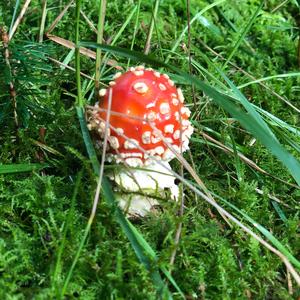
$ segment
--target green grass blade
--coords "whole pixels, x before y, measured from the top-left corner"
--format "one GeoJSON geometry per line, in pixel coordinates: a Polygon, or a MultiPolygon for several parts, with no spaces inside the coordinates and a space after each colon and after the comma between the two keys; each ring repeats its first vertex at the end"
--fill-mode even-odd
{"type": "Polygon", "coordinates": [[[222,68],[223,69],[225,68],[228,63],[232,58],[236,52],[240,45],[243,41],[247,33],[250,29],[252,25],[257,17],[261,9],[264,4],[264,0],[262,0],[260,4],[257,8],[256,10],[242,31],[232,51],[229,55],[222,68]]]}
{"type": "MultiPolygon", "coordinates": [[[[195,21],[199,19],[200,16],[210,9],[226,1],[224,0],[217,0],[219,1],[215,1],[215,2],[208,5],[194,16],[191,20],[189,26],[193,26],[192,25],[195,21]]],[[[188,30],[188,26],[186,26],[182,32],[179,37],[174,44],[171,50],[171,53],[173,53],[177,48],[188,30]]],[[[169,61],[171,54],[167,57],[166,62],[168,62],[169,61]]]]}
{"type": "Polygon", "coordinates": [[[300,136],[300,130],[296,128],[298,127],[293,126],[282,120],[270,113],[257,106],[253,104],[252,105],[256,111],[260,112],[260,114],[265,116],[265,118],[268,118],[270,123],[275,126],[281,128],[283,128],[291,132],[296,135],[300,136]]]}
{"type": "Polygon", "coordinates": [[[291,73],[283,74],[272,75],[274,76],[269,76],[257,79],[246,83],[241,85],[237,86],[238,89],[241,89],[250,85],[266,81],[273,79],[282,78],[296,77],[300,77],[300,72],[295,72],[291,73]]]}
{"type": "Polygon", "coordinates": [[[82,176],[82,169],[77,176],[75,185],[72,197],[71,202],[70,208],[68,212],[66,221],[64,225],[61,241],[57,254],[57,258],[56,261],[52,278],[53,282],[53,288],[55,288],[59,285],[60,279],[60,275],[62,268],[63,264],[62,259],[63,251],[65,248],[67,234],[70,224],[72,217],[74,214],[75,205],[79,187],[81,182],[82,176]]]}
{"type": "MultiPolygon", "coordinates": [[[[104,25],[105,21],[106,7],[107,3],[106,0],[101,0],[100,3],[98,17],[97,36],[97,41],[98,43],[102,43],[103,39],[104,25]]],[[[96,54],[95,74],[95,88],[98,93],[99,88],[100,72],[100,68],[102,60],[102,56],[101,49],[97,49],[96,54]]]]}
{"type": "Polygon", "coordinates": [[[271,201],[272,205],[282,221],[285,222],[289,221],[287,219],[287,218],[284,213],[279,204],[275,201],[271,201]]]}
{"type": "Polygon", "coordinates": [[[88,129],[86,125],[84,110],[82,107],[76,107],[77,114],[80,124],[82,134],[83,138],[88,154],[89,157],[93,167],[93,169],[96,175],[98,176],[99,174],[100,165],[91,139],[90,136],[88,129]]]}
{"type": "Polygon", "coordinates": [[[76,101],[79,107],[83,107],[83,101],[81,85],[80,63],[80,57],[79,40],[80,42],[79,35],[79,30],[80,14],[81,0],[76,0],[75,16],[76,20],[75,33],[75,56],[76,76],[77,93],[77,97],[76,101]]]}
{"type": "Polygon", "coordinates": [[[7,165],[0,165],[0,174],[8,174],[15,173],[28,172],[40,170],[48,167],[48,165],[46,164],[11,164],[7,165]]]}
{"type": "Polygon", "coordinates": [[[118,32],[114,38],[111,44],[114,45],[117,41],[124,31],[125,29],[131,21],[131,20],[135,13],[137,9],[137,6],[136,6],[132,9],[131,10],[129,15],[118,32]]]}
{"type": "Polygon", "coordinates": [[[14,25],[17,13],[20,3],[20,0],[16,0],[15,7],[14,5],[14,10],[11,22],[9,31],[9,35],[10,35],[13,25],[14,25]]]}

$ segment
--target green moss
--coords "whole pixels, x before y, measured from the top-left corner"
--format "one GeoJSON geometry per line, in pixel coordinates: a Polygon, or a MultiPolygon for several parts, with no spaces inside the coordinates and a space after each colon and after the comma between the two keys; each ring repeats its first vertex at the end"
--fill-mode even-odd
{"type": "MultiPolygon", "coordinates": [[[[70,51],[50,41],[34,44],[40,28],[41,9],[39,1],[32,1],[23,21],[10,44],[13,70],[20,110],[21,125],[16,134],[7,81],[7,71],[0,74],[0,160],[1,164],[20,163],[47,163],[49,167],[39,172],[0,175],[0,299],[59,299],[61,290],[81,242],[93,202],[96,182],[84,145],[74,107],[76,88],[74,72],[46,60],[46,54],[63,62],[70,51]],[[83,174],[73,208],[72,201],[76,179],[81,169],[83,174]],[[26,52],[30,59],[24,59],[20,67],[16,59],[26,52]],[[49,148],[41,148],[35,141],[44,142],[49,148]],[[42,138],[39,131],[42,127],[47,130],[42,138]]],[[[288,287],[287,271],[281,260],[235,225],[227,223],[216,210],[190,190],[185,189],[185,216],[178,218],[176,203],[163,203],[163,211],[134,223],[158,255],[158,265],[172,269],[172,275],[187,299],[296,299],[300,292],[292,279],[293,295],[288,287]],[[175,247],[174,240],[177,226],[181,221],[183,226],[174,266],[170,266],[170,258],[175,247]]],[[[224,198],[272,232],[295,257],[299,256],[300,246],[298,236],[300,193],[288,171],[258,141],[250,145],[252,137],[200,91],[196,91],[195,99],[198,104],[193,108],[192,90],[177,78],[185,91],[187,101],[191,106],[193,121],[196,129],[191,147],[194,169],[211,192],[224,198]],[[203,139],[203,131],[230,148],[235,148],[271,175],[266,175],[203,139]],[[275,206],[268,194],[279,198],[275,206]],[[257,189],[262,190],[264,195],[258,194],[257,189]]],[[[111,209],[101,196],[96,217],[65,294],[65,299],[157,299],[156,291],[148,272],[138,260],[130,244],[114,218],[111,209]]],[[[295,0],[273,12],[279,1],[268,1],[233,57],[231,62],[257,79],[275,75],[299,71],[297,52],[298,30],[295,0]]],[[[220,83],[225,83],[220,73],[224,62],[231,53],[244,27],[260,1],[227,1],[205,12],[191,27],[191,53],[194,63],[192,73],[213,86],[220,88],[220,83]],[[222,55],[224,59],[218,58],[205,45],[222,55]]],[[[185,71],[189,70],[187,55],[188,38],[186,34],[174,52],[169,52],[187,24],[187,12],[185,1],[161,1],[151,45],[151,54],[163,60],[169,58],[171,63],[185,71]]],[[[299,113],[278,98],[275,93],[299,108],[299,75],[262,82],[269,88],[256,83],[240,89],[252,103],[293,126],[299,127],[299,113]]],[[[114,45],[130,49],[135,29],[136,34],[133,50],[143,51],[152,15],[152,2],[142,1],[138,24],[135,28],[135,14],[114,45]]],[[[110,44],[137,3],[133,1],[108,1],[104,34],[105,41],[110,44]]],[[[295,157],[300,157],[296,146],[300,140],[299,135],[290,132],[266,119],[275,131],[279,139],[295,157]]],[[[58,24],[53,33],[66,39],[74,40],[74,11],[72,7],[58,24]]],[[[254,80],[228,63],[223,70],[237,87],[254,80]]],[[[82,11],[96,25],[98,16],[98,3],[84,1],[82,11]]],[[[59,1],[48,1],[47,28],[52,23],[63,7],[59,1]]],[[[0,23],[9,26],[13,11],[13,3],[0,4],[0,23]]],[[[83,18],[80,27],[81,40],[96,41],[96,36],[83,18]]],[[[94,85],[82,77],[85,97],[90,104],[94,104],[94,85]]],[[[92,59],[82,58],[82,71],[92,77],[96,65],[92,59]]],[[[191,18],[213,1],[191,1],[191,18]]],[[[114,71],[104,65],[102,80],[107,83],[114,71]]],[[[230,208],[224,207],[257,233],[252,225],[230,208]]],[[[6,68],[3,51],[0,47],[0,70],[6,68]]],[[[122,66],[126,67],[127,59],[111,56],[122,66]]],[[[172,285],[167,283],[175,299],[181,299],[172,285]]],[[[179,170],[179,164],[174,161],[173,166],[179,170]]],[[[74,68],[74,58],[68,64],[74,68]]],[[[192,180],[186,171],[185,178],[192,180]]]]}

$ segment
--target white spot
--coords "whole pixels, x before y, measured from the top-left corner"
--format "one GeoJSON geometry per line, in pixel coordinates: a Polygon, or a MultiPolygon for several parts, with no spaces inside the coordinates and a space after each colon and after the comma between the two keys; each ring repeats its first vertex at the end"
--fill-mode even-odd
{"type": "Polygon", "coordinates": [[[155,153],[155,149],[149,149],[151,150],[147,150],[148,157],[149,156],[153,156],[155,153]]]}
{"type": "Polygon", "coordinates": [[[138,70],[140,71],[134,71],[133,73],[137,76],[143,76],[144,75],[144,71],[142,70],[138,70]]]}
{"type": "Polygon", "coordinates": [[[119,78],[122,74],[121,72],[117,72],[113,77],[113,79],[115,79],[119,78]]]}
{"type": "Polygon", "coordinates": [[[143,155],[143,154],[139,152],[130,152],[128,153],[120,153],[121,158],[137,157],[141,157],[142,159],[143,155]]]}
{"type": "Polygon", "coordinates": [[[153,69],[152,68],[148,68],[145,70],[149,71],[153,71],[153,69]]]}
{"type": "Polygon", "coordinates": [[[182,133],[182,140],[184,141],[189,140],[191,134],[188,129],[186,131],[185,129],[182,133]]]}
{"type": "Polygon", "coordinates": [[[150,121],[154,121],[156,118],[156,113],[152,111],[148,113],[147,116],[147,120],[150,121]]]}
{"type": "Polygon", "coordinates": [[[124,160],[120,158],[115,158],[116,163],[124,163],[124,160]]]}
{"type": "Polygon", "coordinates": [[[176,120],[179,121],[180,117],[180,115],[178,111],[177,110],[174,114],[176,120]]]}
{"type": "Polygon", "coordinates": [[[164,115],[164,114],[168,114],[170,112],[170,108],[169,103],[165,102],[161,104],[160,107],[160,113],[164,115]]]}
{"type": "Polygon", "coordinates": [[[140,158],[136,158],[132,157],[131,158],[127,158],[126,161],[126,162],[129,166],[134,167],[143,166],[143,162],[140,158]]]}
{"type": "Polygon", "coordinates": [[[124,134],[124,129],[122,128],[116,128],[116,130],[115,130],[118,135],[124,134]]]}
{"type": "Polygon", "coordinates": [[[153,137],[152,135],[151,140],[152,144],[156,144],[161,141],[161,138],[159,137],[153,137]]]}
{"type": "Polygon", "coordinates": [[[164,153],[165,149],[163,148],[165,147],[159,146],[155,148],[155,152],[160,155],[164,153]]]}
{"type": "Polygon", "coordinates": [[[177,94],[173,93],[172,92],[171,97],[176,98],[177,98],[177,94]]]}
{"type": "Polygon", "coordinates": [[[254,138],[252,138],[249,143],[249,146],[253,146],[256,142],[256,139],[254,138]]]}
{"type": "Polygon", "coordinates": [[[163,120],[162,119],[160,113],[157,113],[156,116],[156,118],[159,122],[163,120]]]}
{"type": "Polygon", "coordinates": [[[182,152],[183,152],[189,149],[189,142],[190,141],[186,140],[183,142],[182,148],[182,152]]]}
{"type": "Polygon", "coordinates": [[[174,125],[172,124],[167,124],[169,125],[165,125],[164,130],[165,133],[173,133],[174,131],[174,125]]]}
{"type": "Polygon", "coordinates": [[[144,163],[146,167],[147,166],[152,165],[153,164],[153,160],[151,159],[146,159],[144,163]]]}
{"type": "Polygon", "coordinates": [[[113,86],[117,83],[114,81],[110,81],[109,84],[111,86],[113,86]]]}
{"type": "Polygon", "coordinates": [[[129,71],[130,70],[132,72],[136,71],[135,70],[135,68],[134,67],[130,67],[129,71]]]}
{"type": "Polygon", "coordinates": [[[190,117],[191,113],[192,112],[188,109],[190,108],[185,107],[181,107],[180,111],[182,115],[183,114],[184,114],[188,117],[190,117]]]}
{"type": "Polygon", "coordinates": [[[97,120],[96,119],[96,123],[99,124],[99,128],[101,131],[102,133],[104,131],[106,126],[105,122],[100,121],[102,122],[99,123],[101,124],[97,123],[97,121],[100,122],[97,120]]]}
{"type": "Polygon", "coordinates": [[[162,131],[158,129],[154,129],[153,131],[153,135],[156,137],[158,137],[162,135],[162,131]]]}
{"type": "Polygon", "coordinates": [[[153,73],[155,77],[160,78],[160,73],[156,71],[153,73]]]}
{"type": "Polygon", "coordinates": [[[176,130],[173,135],[173,137],[175,140],[180,138],[180,130],[176,130]]]}
{"type": "Polygon", "coordinates": [[[168,161],[169,161],[175,157],[174,153],[169,149],[166,149],[166,150],[163,155],[163,160],[168,161]]]}
{"type": "Polygon", "coordinates": [[[107,91],[106,89],[100,89],[99,92],[99,96],[102,97],[106,95],[107,91]]]}
{"type": "Polygon", "coordinates": [[[163,74],[163,77],[167,79],[171,78],[166,74],[163,74]]]}
{"type": "Polygon", "coordinates": [[[174,86],[174,82],[173,81],[169,79],[168,82],[169,85],[173,87],[174,86]]]}
{"type": "Polygon", "coordinates": [[[122,158],[124,158],[131,157],[131,153],[130,153],[124,152],[126,153],[121,153],[118,155],[122,158]]]}
{"type": "Polygon", "coordinates": [[[165,141],[170,144],[173,144],[173,139],[169,137],[168,137],[164,139],[166,140],[165,141]]]}
{"type": "Polygon", "coordinates": [[[186,130],[184,130],[183,135],[182,133],[184,139],[190,139],[190,138],[193,133],[194,129],[190,124],[186,130]]]}
{"type": "Polygon", "coordinates": [[[136,83],[135,83],[133,87],[136,92],[142,94],[146,93],[148,90],[148,86],[143,82],[138,82],[136,83]]]}
{"type": "Polygon", "coordinates": [[[186,127],[190,125],[191,124],[189,120],[183,119],[182,119],[181,123],[183,127],[186,127]]]}
{"type": "Polygon", "coordinates": [[[181,89],[179,88],[177,89],[178,97],[181,103],[185,102],[184,101],[184,97],[181,89]]]}
{"type": "Polygon", "coordinates": [[[87,124],[87,127],[90,132],[93,128],[94,127],[90,124],[87,124]]]}
{"type": "Polygon", "coordinates": [[[113,136],[110,136],[108,139],[109,142],[111,147],[114,149],[118,149],[120,145],[119,146],[119,141],[117,137],[113,136]]]}
{"type": "Polygon", "coordinates": [[[124,144],[124,148],[127,149],[136,149],[139,144],[139,142],[137,140],[133,139],[129,139],[125,141],[124,144]]]}
{"type": "Polygon", "coordinates": [[[167,89],[165,85],[161,83],[159,83],[159,88],[161,91],[165,91],[167,89]]]}
{"type": "Polygon", "coordinates": [[[174,106],[178,106],[179,102],[180,101],[176,98],[172,98],[172,103],[174,106]]]}
{"type": "Polygon", "coordinates": [[[153,107],[155,107],[155,103],[153,102],[152,102],[146,105],[146,107],[147,109],[153,107]]]}
{"type": "Polygon", "coordinates": [[[139,70],[144,70],[145,69],[143,65],[138,65],[140,66],[135,67],[135,69],[141,71],[139,70]]]}
{"type": "Polygon", "coordinates": [[[149,131],[145,131],[142,135],[142,140],[143,144],[150,144],[151,142],[151,132],[149,131]]]}
{"type": "MultiPolygon", "coordinates": [[[[104,124],[104,129],[103,126],[102,128],[100,123],[100,128],[99,126],[98,128],[98,131],[101,135],[101,137],[104,137],[106,129],[105,130],[105,123],[100,122],[103,124],[104,124]]],[[[110,136],[111,132],[110,128],[107,128],[107,136],[110,136]]]]}
{"type": "Polygon", "coordinates": [[[111,162],[112,162],[115,157],[115,156],[111,154],[107,154],[105,158],[106,161],[111,162]]]}
{"type": "Polygon", "coordinates": [[[173,145],[173,150],[178,153],[180,153],[180,150],[179,146],[175,145],[173,145]]]}

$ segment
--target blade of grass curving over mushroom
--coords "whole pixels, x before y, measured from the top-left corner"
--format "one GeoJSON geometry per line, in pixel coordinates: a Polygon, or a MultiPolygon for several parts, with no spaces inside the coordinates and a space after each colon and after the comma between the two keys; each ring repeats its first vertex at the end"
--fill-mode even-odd
{"type": "Polygon", "coordinates": [[[137,52],[122,48],[89,42],[81,42],[81,45],[92,48],[100,48],[105,51],[111,52],[118,55],[137,61],[142,61],[153,66],[164,67],[180,75],[188,82],[194,85],[201,90],[217,104],[239,121],[243,127],[251,133],[275,156],[286,166],[290,173],[294,178],[298,185],[300,185],[300,164],[298,160],[282,146],[274,134],[260,115],[238,89],[239,98],[235,98],[219,91],[215,88],[210,86],[197,78],[169,64],[167,64],[149,56],[137,52]]]}

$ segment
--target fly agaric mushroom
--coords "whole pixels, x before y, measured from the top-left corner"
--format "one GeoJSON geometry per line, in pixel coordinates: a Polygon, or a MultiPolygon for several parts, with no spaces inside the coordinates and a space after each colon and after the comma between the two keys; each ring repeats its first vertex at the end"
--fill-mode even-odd
{"type": "Polygon", "coordinates": [[[151,195],[160,193],[168,188],[174,201],[178,199],[178,187],[174,182],[175,177],[167,169],[171,169],[168,162],[176,155],[169,149],[168,144],[177,152],[182,152],[188,149],[189,139],[193,131],[193,127],[188,119],[191,111],[183,105],[184,99],[181,89],[175,87],[174,83],[167,74],[162,74],[150,68],[146,69],[142,66],[137,66],[124,73],[116,73],[113,80],[109,84],[111,90],[111,112],[109,120],[110,128],[105,129],[109,101],[108,89],[101,89],[99,93],[101,101],[95,105],[89,113],[89,122],[88,126],[90,130],[95,130],[102,140],[107,131],[108,149],[107,160],[125,164],[131,167],[140,167],[144,169],[124,169],[109,177],[118,185],[119,203],[122,208],[126,209],[130,216],[144,216],[154,206],[160,204],[151,195]],[[144,196],[136,194],[122,194],[121,190],[132,192],[144,191],[144,196]]]}

